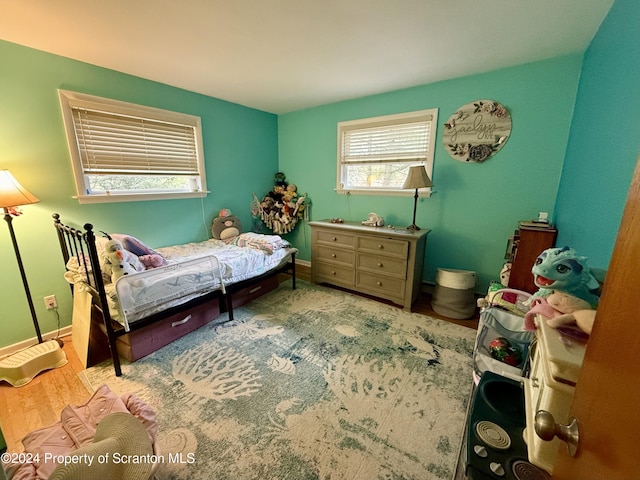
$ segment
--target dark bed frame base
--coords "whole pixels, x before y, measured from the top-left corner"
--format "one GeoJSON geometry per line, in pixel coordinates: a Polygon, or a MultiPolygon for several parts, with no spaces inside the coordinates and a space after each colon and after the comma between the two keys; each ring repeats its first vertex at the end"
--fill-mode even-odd
{"type": "MultiPolygon", "coordinates": [[[[84,231],[61,223],[59,214],[53,213],[53,218],[65,266],[71,257],[76,257],[86,273],[85,283],[91,286],[90,290],[93,300],[93,310],[97,310],[102,318],[110,352],[116,376],[122,376],[121,365],[116,343],[118,338],[130,332],[139,330],[151,324],[158,322],[176,314],[186,312],[205,303],[218,300],[221,312],[227,310],[229,319],[233,321],[233,294],[239,291],[260,283],[266,279],[282,273],[289,273],[292,278],[292,288],[296,289],[295,251],[291,256],[291,261],[280,267],[259,276],[226,286],[226,293],[218,290],[194,299],[182,305],[176,306],[136,321],[130,325],[130,330],[126,331],[122,325],[111,318],[100,265],[100,260],[97,250],[93,225],[88,223],[84,225],[84,231]]],[[[73,284],[70,289],[73,295],[73,284]]]]}

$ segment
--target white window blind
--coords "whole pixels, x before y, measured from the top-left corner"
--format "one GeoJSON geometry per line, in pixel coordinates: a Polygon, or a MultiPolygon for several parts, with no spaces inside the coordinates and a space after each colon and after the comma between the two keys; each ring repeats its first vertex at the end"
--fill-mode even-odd
{"type": "Polygon", "coordinates": [[[150,119],[127,116],[76,107],[72,109],[78,147],[84,173],[107,174],[186,175],[198,175],[198,163],[195,132],[193,127],[150,119]]]}
{"type": "Polygon", "coordinates": [[[74,92],[59,90],[59,95],[77,191],[77,197],[80,203],[94,203],[204,197],[207,193],[201,119],[197,116],[74,92]]]}
{"type": "Polygon", "coordinates": [[[353,163],[404,162],[422,162],[426,161],[431,130],[430,121],[416,122],[377,126],[372,126],[365,128],[345,128],[343,132],[342,151],[342,161],[353,163]]]}
{"type": "MultiPolygon", "coordinates": [[[[411,167],[422,164],[430,177],[432,175],[437,117],[437,108],[385,116],[347,121],[338,123],[338,161],[336,191],[340,193],[349,193],[402,195],[408,193],[402,187],[411,167]]],[[[429,193],[430,189],[425,189],[423,193],[429,193]]]]}

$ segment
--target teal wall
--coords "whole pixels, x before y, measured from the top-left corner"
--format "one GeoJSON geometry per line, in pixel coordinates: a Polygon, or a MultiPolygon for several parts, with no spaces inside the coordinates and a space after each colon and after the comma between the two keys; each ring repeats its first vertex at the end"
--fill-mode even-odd
{"type": "MultiPolygon", "coordinates": [[[[64,270],[51,219],[52,212],[60,212],[62,219],[78,225],[91,221],[97,230],[129,233],[157,247],[207,238],[208,225],[220,208],[227,207],[239,216],[245,225],[251,225],[249,208],[253,192],[266,192],[272,187],[273,177],[278,168],[277,119],[275,115],[256,110],[5,42],[0,41],[0,169],[9,169],[22,185],[40,199],[40,203],[23,207],[24,214],[13,221],[42,332],[48,332],[58,328],[55,313],[44,309],[43,296],[51,294],[57,295],[62,327],[71,323],[71,298],[69,285],[62,278],[64,270]],[[202,200],[198,199],[82,205],[71,197],[76,194],[57,93],[60,88],[201,116],[208,188],[213,192],[202,200]]],[[[0,348],[35,336],[7,227],[0,225],[0,348]]]]}
{"type": "MultiPolygon", "coordinates": [[[[489,281],[496,279],[503,264],[507,240],[517,226],[518,221],[536,218],[539,211],[553,213],[571,122],[583,56],[575,55],[343,102],[286,114],[279,117],[279,143],[280,167],[298,186],[299,191],[308,192],[313,204],[311,211],[312,219],[339,217],[351,220],[362,220],[372,211],[384,217],[387,223],[403,226],[412,223],[413,197],[340,195],[335,193],[337,122],[435,107],[439,109],[433,178],[436,194],[418,201],[416,224],[431,229],[427,243],[424,280],[434,282],[437,268],[456,268],[476,271],[479,279],[478,291],[486,290],[489,281]],[[482,164],[461,163],[450,156],[442,145],[443,123],[463,104],[486,97],[506,105],[512,117],[512,134],[502,150],[482,164]]],[[[293,241],[301,250],[301,258],[310,259],[309,231],[306,225],[292,234],[293,241]]]]}
{"type": "Polygon", "coordinates": [[[573,246],[589,258],[590,265],[603,268],[608,265],[640,146],[640,3],[636,0],[616,0],[585,55],[573,121],[556,204],[556,219],[559,229],[558,244],[573,246]]]}
{"type": "MultiPolygon", "coordinates": [[[[405,226],[411,222],[413,199],[408,197],[342,196],[335,193],[337,121],[436,107],[439,112],[433,180],[437,194],[419,201],[417,224],[432,229],[427,246],[425,281],[433,282],[438,267],[477,270],[480,279],[479,292],[499,274],[507,239],[521,219],[535,218],[538,211],[548,211],[559,227],[559,244],[570,244],[591,258],[591,266],[607,267],[638,150],[640,93],[638,20],[640,5],[636,0],[617,0],[584,56],[570,56],[286,114],[278,116],[0,41],[0,168],[7,169],[42,202],[22,208],[25,214],[13,220],[43,333],[56,330],[56,314],[44,309],[42,296],[57,294],[62,327],[71,323],[71,298],[51,222],[53,211],[74,224],[93,222],[98,230],[131,233],[155,247],[204,239],[211,219],[221,207],[231,208],[248,227],[252,222],[249,212],[252,191],[262,195],[272,187],[273,173],[279,169],[312,199],[311,219],[337,217],[360,220],[373,210],[386,218],[388,223],[405,226]],[[206,199],[81,205],[70,197],[76,194],[56,89],[67,89],[202,116],[208,187],[213,191],[206,199]],[[502,150],[483,164],[463,164],[452,159],[442,147],[442,125],[459,106],[480,98],[492,98],[508,107],[513,121],[512,136],[502,150]]],[[[6,226],[0,228],[0,348],[35,336],[6,226]]],[[[301,259],[310,260],[310,231],[305,224],[289,237],[301,249],[301,259]]]]}

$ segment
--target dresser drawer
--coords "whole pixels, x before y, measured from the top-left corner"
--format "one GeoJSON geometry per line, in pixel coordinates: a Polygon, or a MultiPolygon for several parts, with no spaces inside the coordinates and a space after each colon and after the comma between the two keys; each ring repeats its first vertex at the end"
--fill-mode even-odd
{"type": "Polygon", "coordinates": [[[317,262],[314,281],[323,282],[350,287],[354,287],[355,273],[354,267],[345,267],[323,262],[317,262]]]}
{"type": "Polygon", "coordinates": [[[406,276],[407,265],[406,260],[402,259],[377,255],[358,253],[357,256],[357,268],[361,271],[366,271],[375,274],[379,274],[400,279],[404,279],[406,276]]]}
{"type": "Polygon", "coordinates": [[[402,298],[405,294],[405,281],[401,279],[397,279],[360,271],[357,271],[356,287],[369,291],[380,296],[386,297],[389,296],[402,298]]]}
{"type": "Polygon", "coordinates": [[[353,234],[342,232],[337,231],[333,231],[319,230],[317,233],[317,240],[318,244],[329,244],[338,245],[350,248],[354,248],[356,236],[353,234]]]}
{"type": "Polygon", "coordinates": [[[317,260],[322,261],[334,262],[337,263],[352,267],[355,265],[354,260],[355,254],[353,250],[349,250],[342,248],[336,248],[332,246],[319,246],[317,248],[317,260]]]}
{"type": "Polygon", "coordinates": [[[357,251],[372,253],[380,255],[392,256],[397,258],[406,259],[409,251],[409,245],[407,241],[369,236],[359,236],[357,239],[357,251]]]}

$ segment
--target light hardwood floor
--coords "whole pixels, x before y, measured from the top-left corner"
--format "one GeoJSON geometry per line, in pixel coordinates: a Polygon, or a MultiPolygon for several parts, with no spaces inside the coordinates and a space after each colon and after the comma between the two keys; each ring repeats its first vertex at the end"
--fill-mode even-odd
{"type": "MultiPolygon", "coordinates": [[[[89,400],[90,394],[78,377],[78,373],[84,369],[73,347],[73,338],[68,336],[63,338],[65,343],[63,348],[68,360],[68,364],[60,368],[43,372],[28,384],[22,387],[16,388],[5,382],[0,382],[0,425],[6,441],[8,452],[19,452],[23,450],[21,439],[30,431],[47,426],[58,421],[62,410],[67,404],[78,405],[89,400]]],[[[432,310],[430,295],[422,293],[414,304],[412,310],[414,312],[449,321],[476,330],[478,323],[478,313],[470,320],[456,320],[445,318],[432,310]]],[[[310,271],[308,267],[298,265],[296,269],[297,277],[302,280],[310,281],[310,271]]]]}
{"type": "Polygon", "coordinates": [[[64,344],[63,349],[69,362],[62,367],[41,373],[25,386],[16,388],[5,382],[0,382],[0,424],[9,452],[18,452],[23,450],[20,440],[32,430],[53,424],[59,420],[62,409],[69,404],[82,404],[91,396],[76,374],[84,369],[74,349],[71,335],[63,338],[64,344]]]}

